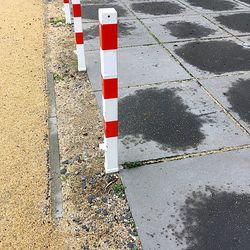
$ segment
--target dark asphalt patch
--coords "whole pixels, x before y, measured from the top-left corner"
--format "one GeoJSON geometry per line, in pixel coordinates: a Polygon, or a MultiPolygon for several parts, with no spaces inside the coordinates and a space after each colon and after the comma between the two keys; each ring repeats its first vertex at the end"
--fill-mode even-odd
{"type": "Polygon", "coordinates": [[[201,70],[219,74],[228,72],[243,71],[250,71],[250,49],[239,45],[234,42],[230,41],[205,41],[203,42],[191,42],[186,44],[179,48],[175,49],[175,53],[181,57],[187,62],[201,70]]]}
{"type": "Polygon", "coordinates": [[[202,125],[205,121],[198,116],[188,111],[188,107],[183,102],[181,98],[176,95],[174,90],[150,88],[151,89],[138,90],[132,95],[126,96],[119,101],[120,139],[130,135],[137,138],[141,135],[143,140],[148,141],[154,141],[160,144],[163,149],[180,149],[184,150],[188,148],[195,148],[205,139],[205,135],[201,131],[202,125]]]}
{"type": "MultiPolygon", "coordinates": [[[[135,29],[135,28],[136,27],[129,23],[119,23],[118,28],[118,35],[119,37],[123,37],[131,34],[131,31],[135,29]]],[[[84,31],[85,39],[88,40],[95,39],[93,38],[99,37],[99,26],[98,24],[89,28],[84,31]]]]}
{"type": "Polygon", "coordinates": [[[238,13],[240,14],[224,15],[216,17],[216,20],[222,24],[223,25],[231,29],[236,30],[242,32],[250,32],[250,13],[238,13]]]}
{"type": "Polygon", "coordinates": [[[227,93],[224,93],[230,103],[232,107],[231,108],[234,112],[238,113],[241,119],[246,122],[250,124],[250,79],[244,80],[245,79],[241,79],[232,85],[232,86],[228,91],[227,93]]]}
{"type": "Polygon", "coordinates": [[[140,13],[149,14],[158,16],[158,15],[177,14],[178,14],[184,11],[185,9],[181,6],[175,3],[169,2],[141,2],[139,3],[133,3],[131,6],[134,11],[140,13]]]}
{"type": "Polygon", "coordinates": [[[177,244],[181,244],[186,243],[188,247],[184,250],[250,250],[250,194],[245,193],[239,194],[233,192],[219,191],[215,190],[210,187],[206,187],[206,192],[197,191],[192,193],[185,201],[185,205],[181,208],[180,215],[184,228],[181,232],[176,230],[176,225],[168,225],[168,229],[172,230],[172,236],[174,236],[177,244]]]}
{"type": "Polygon", "coordinates": [[[250,4],[250,0],[240,0],[242,2],[246,2],[244,3],[250,4]]]}
{"type": "Polygon", "coordinates": [[[83,5],[82,7],[82,11],[84,19],[98,20],[98,9],[101,8],[115,8],[118,14],[118,17],[126,17],[127,15],[127,10],[120,6],[115,4],[110,5],[108,4],[94,4],[90,5],[83,5]]]}
{"type": "Polygon", "coordinates": [[[207,9],[217,11],[221,11],[232,10],[237,6],[234,3],[226,0],[186,0],[193,6],[200,7],[204,9],[207,9]]]}
{"type": "Polygon", "coordinates": [[[172,35],[178,38],[196,38],[205,37],[211,34],[215,34],[215,30],[205,27],[196,23],[181,21],[182,22],[175,21],[171,21],[173,22],[169,22],[163,25],[166,29],[170,30],[171,34],[172,35]]]}

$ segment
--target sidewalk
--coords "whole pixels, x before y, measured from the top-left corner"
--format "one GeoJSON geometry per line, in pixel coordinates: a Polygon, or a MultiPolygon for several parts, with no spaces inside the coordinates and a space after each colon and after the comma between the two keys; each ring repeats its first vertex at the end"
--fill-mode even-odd
{"type": "Polygon", "coordinates": [[[48,146],[46,141],[47,127],[46,119],[47,115],[47,103],[45,91],[44,50],[44,25],[42,1],[34,0],[25,1],[18,0],[14,1],[1,1],[0,16],[0,48],[1,76],[0,81],[1,111],[0,136],[1,140],[0,147],[1,170],[0,181],[0,249],[8,250],[17,249],[64,249],[63,237],[54,231],[48,208],[47,192],[48,176],[46,153],[48,146]]]}
{"type": "MultiPolygon", "coordinates": [[[[119,20],[119,50],[118,54],[119,102],[119,163],[143,161],[144,166],[140,168],[121,170],[121,175],[133,216],[137,226],[143,249],[186,250],[249,249],[249,219],[245,215],[249,210],[250,112],[250,63],[249,33],[250,5],[245,1],[230,0],[222,1],[172,0],[155,1],[128,0],[108,2],[104,0],[105,4],[85,4],[84,27],[86,31],[86,51],[88,74],[100,108],[101,104],[100,64],[98,46],[98,24],[95,10],[104,7],[113,7],[117,9],[119,20]]],[[[127,166],[141,165],[126,163],[127,166]]]]}

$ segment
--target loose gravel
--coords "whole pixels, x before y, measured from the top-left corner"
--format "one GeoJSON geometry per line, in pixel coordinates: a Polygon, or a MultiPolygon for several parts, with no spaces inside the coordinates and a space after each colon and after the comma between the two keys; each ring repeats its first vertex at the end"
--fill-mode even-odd
{"type": "Polygon", "coordinates": [[[88,74],[77,72],[77,62],[73,50],[75,49],[73,28],[69,25],[66,25],[63,19],[62,2],[58,0],[48,3],[48,44],[49,52],[47,56],[48,65],[54,76],[56,92],[59,141],[61,161],[61,177],[63,188],[64,216],[58,227],[67,228],[74,236],[68,238],[68,243],[72,243],[76,249],[142,249],[138,236],[136,228],[125,196],[124,189],[118,175],[105,175],[104,170],[104,160],[102,152],[99,151],[99,145],[103,140],[102,116],[99,112],[87,75],[88,74]]]}

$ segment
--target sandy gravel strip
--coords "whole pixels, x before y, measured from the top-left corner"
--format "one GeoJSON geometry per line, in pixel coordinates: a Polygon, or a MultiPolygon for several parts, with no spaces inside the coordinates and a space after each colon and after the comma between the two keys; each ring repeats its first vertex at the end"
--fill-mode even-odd
{"type": "Polygon", "coordinates": [[[48,148],[47,141],[47,102],[45,90],[44,51],[44,22],[43,17],[44,7],[42,1],[38,0],[22,1],[24,0],[8,1],[0,0],[0,60],[1,64],[0,69],[1,74],[0,83],[0,103],[1,107],[0,114],[1,119],[0,126],[0,157],[1,161],[0,190],[0,249],[66,249],[62,235],[53,229],[51,220],[47,187],[48,183],[48,174],[46,153],[48,148]]]}

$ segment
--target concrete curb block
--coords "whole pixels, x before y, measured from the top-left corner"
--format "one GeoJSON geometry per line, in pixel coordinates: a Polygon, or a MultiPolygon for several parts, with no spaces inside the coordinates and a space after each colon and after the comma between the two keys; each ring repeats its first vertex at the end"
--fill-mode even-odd
{"type": "Polygon", "coordinates": [[[50,188],[51,204],[52,208],[51,210],[53,219],[57,220],[63,217],[63,206],[62,189],[62,185],[60,177],[60,157],[59,152],[58,133],[57,128],[56,105],[56,101],[54,83],[53,74],[49,71],[47,71],[47,77],[48,99],[48,117],[49,139],[49,168],[51,181],[50,182],[50,188]]]}

